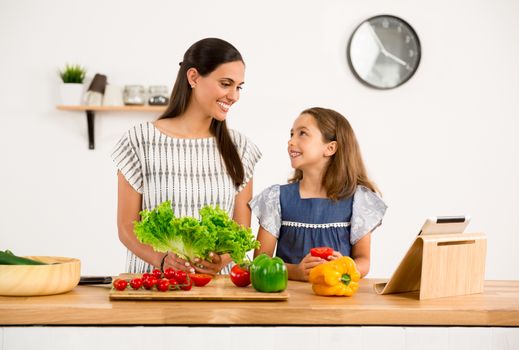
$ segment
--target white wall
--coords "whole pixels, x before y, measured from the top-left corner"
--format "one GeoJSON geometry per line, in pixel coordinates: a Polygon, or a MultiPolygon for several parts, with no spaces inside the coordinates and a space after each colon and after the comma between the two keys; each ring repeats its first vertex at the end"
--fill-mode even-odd
{"type": "Polygon", "coordinates": [[[21,255],[57,255],[78,257],[83,261],[82,274],[116,274],[124,270],[125,251],[116,233],[116,176],[109,155],[114,144],[126,129],[143,120],[153,120],[156,116],[149,114],[103,113],[96,117],[96,150],[87,150],[86,117],[81,113],[57,111],[58,69],[68,62],[86,65],[90,77],[97,72],[107,74],[110,84],[165,84],[171,87],[184,52],[192,42],[208,36],[222,37],[241,50],[247,65],[245,90],[229,118],[230,126],[242,131],[260,146],[264,155],[255,174],[255,193],[272,183],[283,183],[291,171],[285,149],[291,123],[301,110],[314,105],[337,109],[349,118],[358,136],[371,177],[378,183],[390,208],[382,226],[373,237],[371,277],[389,277],[427,216],[469,213],[474,218],[468,231],[482,231],[488,235],[487,279],[519,279],[519,234],[516,221],[519,211],[518,117],[519,63],[519,2],[511,0],[446,1],[415,2],[402,0],[384,1],[283,1],[265,0],[255,3],[239,1],[127,1],[3,0],[0,5],[0,183],[2,187],[0,209],[0,249],[8,248],[21,255]],[[402,87],[388,91],[371,90],[355,80],[346,63],[345,48],[350,34],[362,20],[382,12],[397,15],[412,23],[422,41],[423,57],[417,74],[402,87]]]}

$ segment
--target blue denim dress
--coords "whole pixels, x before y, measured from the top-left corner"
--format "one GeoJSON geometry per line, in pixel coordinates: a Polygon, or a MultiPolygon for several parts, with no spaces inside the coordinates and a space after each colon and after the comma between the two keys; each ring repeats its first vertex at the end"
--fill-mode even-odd
{"type": "Polygon", "coordinates": [[[336,201],[324,198],[312,198],[304,199],[300,197],[299,182],[285,185],[274,185],[267,188],[249,202],[250,207],[259,220],[259,224],[267,231],[278,239],[276,255],[281,258],[287,263],[297,264],[309,253],[311,248],[325,246],[330,247],[346,256],[350,256],[352,246],[367,234],[379,226],[385,213],[387,206],[377,194],[363,186],[358,186],[352,197],[336,201]]]}
{"type": "Polygon", "coordinates": [[[350,222],[352,214],[353,197],[337,201],[324,198],[315,198],[301,199],[299,189],[299,182],[280,186],[280,200],[282,221],[278,241],[276,255],[281,258],[287,263],[297,264],[309,253],[311,248],[324,246],[332,248],[345,256],[349,256],[351,252],[350,233],[350,222]]]}

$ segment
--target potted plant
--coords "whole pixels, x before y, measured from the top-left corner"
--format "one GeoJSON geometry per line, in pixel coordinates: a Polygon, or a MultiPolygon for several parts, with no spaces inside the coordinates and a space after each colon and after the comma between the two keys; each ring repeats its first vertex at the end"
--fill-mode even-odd
{"type": "Polygon", "coordinates": [[[86,72],[85,68],[79,65],[71,65],[67,64],[63,70],[59,71],[59,74],[63,82],[60,87],[61,105],[81,105],[82,103],[84,88],[83,82],[85,78],[86,72]]]}

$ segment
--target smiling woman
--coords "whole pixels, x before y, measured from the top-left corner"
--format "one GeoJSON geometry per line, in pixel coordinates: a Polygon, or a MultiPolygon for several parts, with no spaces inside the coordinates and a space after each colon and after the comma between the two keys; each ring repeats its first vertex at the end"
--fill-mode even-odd
{"type": "Polygon", "coordinates": [[[138,241],[133,233],[133,222],[140,220],[139,213],[143,209],[149,210],[166,201],[171,201],[175,216],[190,216],[198,218],[199,209],[206,205],[219,206],[240,224],[249,227],[251,213],[247,204],[252,196],[252,178],[255,165],[261,156],[259,149],[241,133],[227,128],[226,117],[232,105],[238,101],[243,83],[245,66],[241,55],[235,47],[221,39],[209,38],[198,41],[187,50],[181,63],[168,108],[154,123],[146,122],[133,127],[123,135],[112,153],[112,157],[118,169],[118,228],[120,241],[128,248],[127,273],[143,273],[155,267],[182,269],[187,271],[214,275],[219,272],[229,272],[226,267],[231,260],[228,255],[212,255],[211,261],[198,261],[194,265],[171,253],[165,255],[138,241]]]}

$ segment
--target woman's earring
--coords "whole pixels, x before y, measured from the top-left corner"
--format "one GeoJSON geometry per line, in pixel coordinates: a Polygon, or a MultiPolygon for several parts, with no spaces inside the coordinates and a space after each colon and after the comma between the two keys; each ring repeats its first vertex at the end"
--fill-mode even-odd
{"type": "Polygon", "coordinates": [[[195,87],[194,83],[192,86],[191,84],[191,88],[194,89],[195,87]]]}

